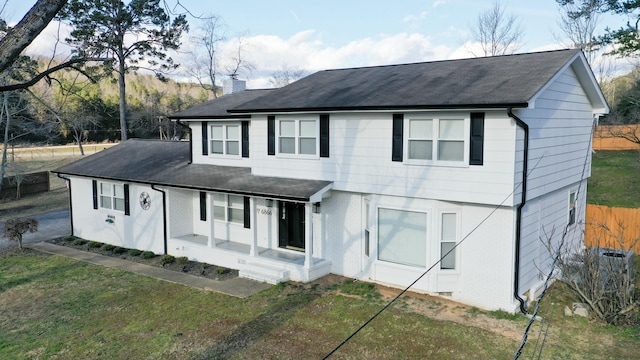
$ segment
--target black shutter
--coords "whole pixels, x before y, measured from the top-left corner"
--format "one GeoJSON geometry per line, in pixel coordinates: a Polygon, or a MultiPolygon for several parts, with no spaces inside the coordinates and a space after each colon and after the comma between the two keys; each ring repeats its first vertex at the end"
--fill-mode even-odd
{"type": "Polygon", "coordinates": [[[200,220],[202,221],[206,221],[207,217],[206,211],[207,207],[206,200],[206,192],[201,192],[199,193],[200,197],[200,220]]]}
{"type": "Polygon", "coordinates": [[[124,208],[125,215],[130,215],[130,209],[129,190],[129,186],[128,184],[124,184],[123,188],[124,190],[124,202],[125,210],[124,208]]]}
{"type": "Polygon", "coordinates": [[[251,213],[250,204],[250,198],[246,196],[244,198],[244,228],[245,228],[249,229],[251,221],[250,217],[251,213]]]}
{"type": "Polygon", "coordinates": [[[248,158],[249,156],[249,121],[242,121],[241,124],[241,135],[242,157],[248,158]]]}
{"type": "Polygon", "coordinates": [[[275,155],[275,116],[269,114],[268,119],[268,155],[275,155]]]}
{"type": "Polygon", "coordinates": [[[208,155],[208,126],[206,121],[202,121],[201,123],[202,137],[202,155],[208,155]]]}
{"type": "Polygon", "coordinates": [[[403,114],[393,114],[392,144],[392,161],[396,161],[403,162],[403,114]]]}
{"type": "Polygon", "coordinates": [[[329,147],[330,143],[329,132],[329,114],[321,114],[320,117],[320,157],[329,157],[329,147]]]}
{"type": "Polygon", "coordinates": [[[470,120],[471,118],[470,131],[470,147],[469,165],[483,165],[483,154],[484,132],[484,121],[485,113],[471,113],[470,120]]]}
{"type": "Polygon", "coordinates": [[[98,209],[98,191],[97,180],[92,180],[93,196],[93,209],[98,209]]]}

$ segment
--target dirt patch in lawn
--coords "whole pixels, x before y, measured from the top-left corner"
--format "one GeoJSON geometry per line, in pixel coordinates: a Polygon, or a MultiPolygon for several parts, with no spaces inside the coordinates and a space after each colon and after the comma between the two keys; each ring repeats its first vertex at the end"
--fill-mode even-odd
{"type": "Polygon", "coordinates": [[[92,242],[80,241],[76,238],[68,237],[49,240],[49,242],[57,245],[71,247],[79,250],[139,263],[197,276],[200,276],[220,281],[227,280],[238,276],[238,271],[236,270],[205,263],[190,261],[185,258],[173,258],[172,260],[166,256],[156,255],[147,258],[142,252],[115,247],[109,245],[92,242]]]}

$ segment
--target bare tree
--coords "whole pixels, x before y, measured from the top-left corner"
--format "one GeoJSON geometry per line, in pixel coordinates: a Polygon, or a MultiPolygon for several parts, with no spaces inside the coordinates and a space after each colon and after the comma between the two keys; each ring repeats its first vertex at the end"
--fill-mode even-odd
{"type": "Polygon", "coordinates": [[[594,65],[594,60],[601,48],[601,43],[596,37],[596,29],[599,24],[603,5],[601,0],[586,0],[584,5],[579,5],[575,3],[559,0],[560,4],[558,25],[565,38],[569,40],[571,47],[582,49],[590,65],[594,65]]]}
{"type": "Polygon", "coordinates": [[[471,26],[471,33],[474,42],[479,44],[481,48],[482,54],[477,54],[471,51],[474,56],[493,56],[509,54],[513,54],[522,46],[521,41],[524,35],[524,31],[519,20],[515,15],[507,14],[502,4],[497,0],[491,8],[479,14],[475,25],[471,26]]]}
{"type": "Polygon", "coordinates": [[[285,86],[300,79],[304,77],[308,74],[305,70],[295,67],[290,67],[284,63],[280,68],[280,69],[273,72],[269,81],[273,87],[277,88],[285,86]]]}

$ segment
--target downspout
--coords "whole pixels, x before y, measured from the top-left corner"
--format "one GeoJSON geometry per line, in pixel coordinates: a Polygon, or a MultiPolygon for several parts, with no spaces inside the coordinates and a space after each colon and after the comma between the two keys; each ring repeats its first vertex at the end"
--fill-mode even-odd
{"type": "Polygon", "coordinates": [[[70,216],[71,236],[74,236],[73,212],[72,201],[71,180],[72,179],[65,177],[58,173],[57,177],[65,180],[68,185],[69,195],[69,206],[70,216]]]}
{"type": "Polygon", "coordinates": [[[188,164],[191,164],[193,159],[193,155],[192,130],[190,127],[184,124],[179,120],[181,119],[176,119],[176,124],[186,128],[189,134],[189,152],[190,156],[188,164]]]}
{"type": "Polygon", "coordinates": [[[523,160],[521,202],[517,208],[515,240],[514,285],[514,297],[520,302],[520,311],[526,315],[527,313],[525,300],[521,298],[518,292],[519,286],[520,264],[520,253],[522,218],[522,211],[526,203],[527,189],[528,162],[529,142],[529,129],[528,125],[514,114],[511,107],[508,110],[508,116],[514,119],[516,123],[516,125],[522,128],[524,132],[524,137],[523,160]]]}
{"type": "Polygon", "coordinates": [[[167,241],[168,243],[167,222],[166,201],[166,192],[163,190],[155,188],[155,184],[150,186],[154,190],[162,193],[163,216],[163,227],[164,251],[164,255],[167,255],[168,251],[168,246],[167,241]]]}

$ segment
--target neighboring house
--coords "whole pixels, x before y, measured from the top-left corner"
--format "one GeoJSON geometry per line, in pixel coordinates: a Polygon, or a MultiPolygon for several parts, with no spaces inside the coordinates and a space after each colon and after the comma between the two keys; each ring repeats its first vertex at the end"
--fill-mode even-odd
{"type": "Polygon", "coordinates": [[[190,142],[130,141],[55,170],[70,180],[73,234],[87,239],[178,256],[238,269],[242,276],[273,283],[289,280],[307,282],[330,273],[405,288],[428,270],[412,287],[413,291],[437,294],[482,308],[515,311],[526,298],[538,295],[552,260],[544,243],[558,243],[566,227],[568,241],[582,241],[587,179],[590,172],[591,129],[594,118],[608,112],[608,107],[581,50],[565,50],[517,55],[322,71],[275,90],[249,90],[231,94],[171,116],[191,130],[190,142]]]}

